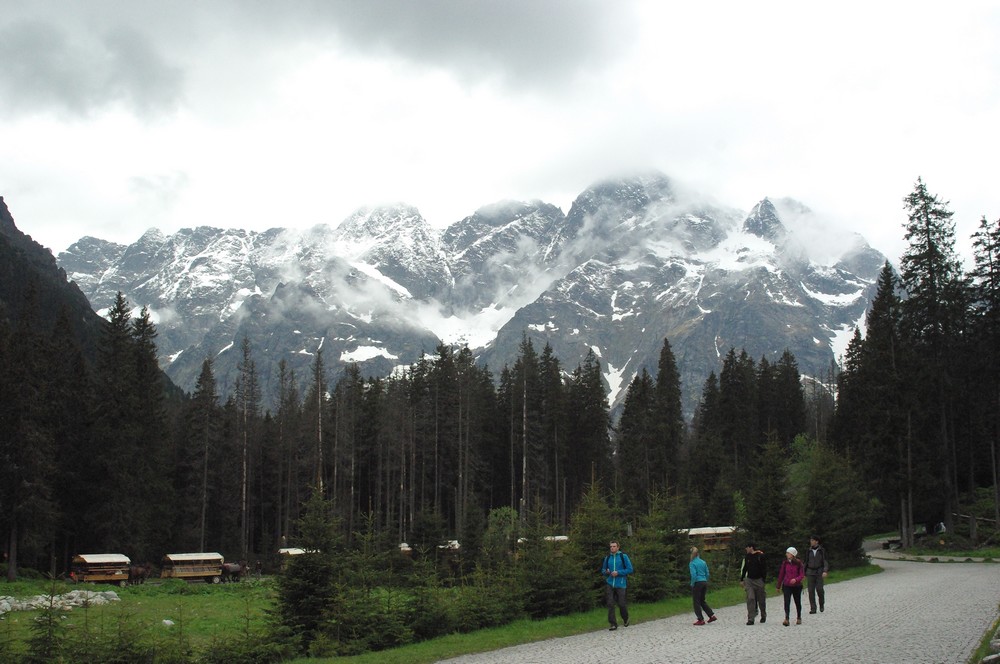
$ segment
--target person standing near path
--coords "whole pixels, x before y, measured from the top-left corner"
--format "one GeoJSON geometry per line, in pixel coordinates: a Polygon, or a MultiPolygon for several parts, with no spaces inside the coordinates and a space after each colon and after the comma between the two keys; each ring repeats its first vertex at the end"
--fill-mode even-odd
{"type": "Polygon", "coordinates": [[[817,609],[816,599],[818,595],[820,613],[824,611],[825,601],[824,580],[827,576],[829,567],[825,551],[821,544],[820,538],[813,534],[810,538],[810,547],[805,564],[810,609],[809,614],[815,614],[817,609]]]}
{"type": "Polygon", "coordinates": [[[761,623],[766,623],[766,565],[763,552],[757,549],[753,542],[746,544],[746,552],[741,568],[741,584],[746,594],[747,616],[747,625],[753,625],[759,609],[761,623]]]}
{"type": "Polygon", "coordinates": [[[626,592],[627,576],[633,573],[633,567],[627,554],[619,551],[619,544],[616,540],[609,543],[610,553],[605,557],[602,567],[602,573],[606,578],[606,602],[608,613],[609,630],[613,631],[618,629],[615,610],[616,603],[619,608],[623,624],[626,628],[629,624],[626,592]]]}
{"type": "Polygon", "coordinates": [[[801,624],[801,599],[802,583],[804,576],[804,567],[802,561],[797,558],[797,549],[790,547],[786,550],[785,559],[781,564],[776,587],[784,592],[784,608],[785,618],[782,624],[788,627],[790,614],[790,601],[794,599],[797,614],[796,625],[801,624]]]}
{"type": "Polygon", "coordinates": [[[708,615],[708,624],[717,620],[713,610],[709,606],[706,601],[707,588],[709,579],[709,570],[707,565],[700,557],[698,547],[692,547],[689,566],[694,610],[697,620],[692,624],[696,626],[706,625],[702,611],[708,615]]]}

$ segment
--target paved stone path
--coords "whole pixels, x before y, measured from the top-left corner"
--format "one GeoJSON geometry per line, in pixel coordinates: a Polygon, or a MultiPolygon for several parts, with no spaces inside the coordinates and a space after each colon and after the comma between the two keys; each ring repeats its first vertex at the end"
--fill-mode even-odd
{"type": "Polygon", "coordinates": [[[768,589],[768,623],[746,626],[745,605],[717,609],[718,622],[701,627],[692,626],[694,613],[637,624],[611,632],[605,628],[591,633],[534,643],[448,660],[452,664],[519,663],[568,664],[600,663],[641,664],[719,662],[737,662],[741,664],[797,662],[851,664],[964,664],[998,615],[1000,600],[1000,563],[934,563],[879,560],[883,573],[826,586],[826,612],[809,615],[807,593],[803,590],[803,625],[794,626],[794,603],[791,627],[783,627],[783,600],[771,584],[768,589]]]}

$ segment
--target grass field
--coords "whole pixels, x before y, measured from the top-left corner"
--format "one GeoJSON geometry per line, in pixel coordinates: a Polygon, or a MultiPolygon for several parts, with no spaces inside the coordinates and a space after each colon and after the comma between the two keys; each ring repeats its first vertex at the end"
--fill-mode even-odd
{"type": "MultiPolygon", "coordinates": [[[[273,606],[273,580],[264,579],[217,585],[172,580],[122,588],[97,584],[78,585],[61,582],[35,581],[20,581],[13,583],[0,583],[0,596],[10,596],[22,599],[43,594],[63,594],[73,590],[88,589],[97,591],[114,590],[121,601],[69,611],[58,623],[69,634],[83,630],[107,634],[126,629],[151,641],[169,641],[188,644],[197,651],[221,639],[239,638],[265,626],[265,611],[273,606]]],[[[15,652],[23,652],[39,611],[20,611],[5,614],[0,622],[0,642],[12,643],[15,652]]]]}
{"type": "MultiPolygon", "coordinates": [[[[213,585],[175,581],[122,588],[106,586],[85,586],[39,581],[0,583],[0,596],[13,596],[21,599],[41,594],[61,594],[83,587],[99,590],[114,589],[121,601],[69,612],[59,623],[69,633],[84,629],[109,635],[124,628],[143,635],[146,642],[186,643],[197,652],[220,640],[250,638],[267,623],[266,611],[273,607],[274,587],[273,578],[232,584],[213,585]]],[[[606,609],[595,609],[590,612],[541,620],[519,620],[506,626],[464,634],[455,634],[395,649],[351,657],[295,660],[301,664],[339,663],[378,664],[431,662],[464,654],[487,651],[508,646],[602,629],[606,620],[606,609]]],[[[7,613],[0,623],[0,643],[12,644],[16,652],[23,652],[39,611],[7,613]]],[[[690,598],[685,596],[650,604],[633,604],[630,609],[632,623],[638,623],[691,612],[690,598]]],[[[720,607],[741,604],[744,600],[743,591],[736,583],[715,588],[709,595],[709,604],[720,607]]],[[[828,584],[881,571],[876,565],[831,573],[828,584]]]]}

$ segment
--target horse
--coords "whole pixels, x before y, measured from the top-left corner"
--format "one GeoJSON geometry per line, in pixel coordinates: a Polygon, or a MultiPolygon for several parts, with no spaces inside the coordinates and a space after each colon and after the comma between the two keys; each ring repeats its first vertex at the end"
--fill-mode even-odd
{"type": "Polygon", "coordinates": [[[136,585],[143,584],[150,577],[152,566],[148,562],[141,565],[133,565],[129,567],[128,584],[131,585],[136,585]]]}
{"type": "Polygon", "coordinates": [[[246,561],[241,561],[237,563],[223,563],[222,568],[222,580],[226,582],[239,582],[247,572],[248,565],[246,561]]]}

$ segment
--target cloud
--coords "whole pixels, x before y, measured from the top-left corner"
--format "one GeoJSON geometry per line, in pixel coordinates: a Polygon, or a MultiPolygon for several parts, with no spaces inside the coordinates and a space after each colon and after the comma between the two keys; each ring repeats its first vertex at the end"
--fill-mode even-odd
{"type": "Polygon", "coordinates": [[[56,249],[83,233],[120,241],[152,221],[167,230],[207,223],[261,230],[338,221],[360,206],[400,200],[415,206],[439,228],[499,199],[543,200],[566,209],[583,187],[623,170],[657,169],[744,211],[765,196],[792,196],[840,224],[862,232],[871,244],[896,258],[901,246],[901,201],[918,175],[954,204],[960,235],[998,207],[989,156],[1000,150],[1000,133],[991,130],[1000,105],[999,11],[993,3],[969,2],[960,10],[920,0],[907,12],[855,2],[835,13],[792,2],[699,4],[636,0],[301,0],[289,3],[229,0],[86,0],[0,0],[0,184],[26,230],[56,249]]]}
{"type": "Polygon", "coordinates": [[[578,75],[603,67],[634,35],[635,28],[627,3],[610,3],[599,0],[517,0],[490,1],[446,0],[365,0],[314,0],[305,2],[257,5],[256,10],[263,13],[245,19],[299,34],[309,32],[316,38],[334,35],[342,46],[364,56],[388,56],[451,72],[469,84],[490,77],[506,85],[526,86],[536,90],[563,86],[578,75]]]}
{"type": "Polygon", "coordinates": [[[123,103],[138,115],[156,115],[173,110],[180,96],[183,77],[180,69],[167,63],[136,29],[122,27],[95,34],[84,31],[71,32],[40,20],[28,19],[0,25],[0,84],[0,108],[16,116],[46,109],[73,116],[85,116],[117,103],[123,103]]]}
{"type": "Polygon", "coordinates": [[[129,179],[129,191],[149,209],[152,217],[172,208],[188,184],[189,179],[186,173],[180,172],[172,172],[174,173],[151,176],[135,176],[129,179]]]}

